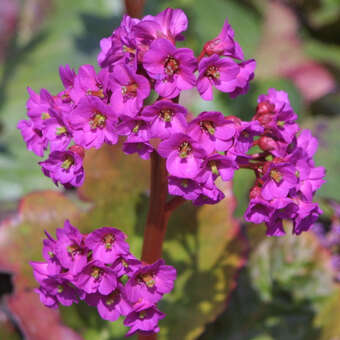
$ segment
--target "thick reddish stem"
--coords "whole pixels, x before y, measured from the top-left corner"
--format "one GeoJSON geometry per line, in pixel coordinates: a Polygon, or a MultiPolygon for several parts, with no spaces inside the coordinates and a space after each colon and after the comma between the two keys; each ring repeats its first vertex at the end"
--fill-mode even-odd
{"type": "Polygon", "coordinates": [[[145,4],[145,0],[125,0],[125,5],[127,14],[132,17],[139,18],[141,18],[143,14],[144,4],[145,4]]]}
{"type": "Polygon", "coordinates": [[[144,235],[144,240],[142,254],[142,261],[148,263],[152,263],[161,258],[163,242],[167,225],[166,207],[167,191],[167,176],[165,163],[165,159],[161,158],[155,150],[151,155],[151,186],[149,210],[144,235]]]}

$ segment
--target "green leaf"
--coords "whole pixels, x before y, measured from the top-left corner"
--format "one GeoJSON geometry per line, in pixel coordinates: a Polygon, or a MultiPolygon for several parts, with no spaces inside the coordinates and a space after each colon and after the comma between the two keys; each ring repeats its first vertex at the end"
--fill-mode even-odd
{"type": "MultiPolygon", "coordinates": [[[[247,228],[247,237],[250,242],[250,259],[247,266],[241,272],[236,290],[231,294],[229,307],[205,332],[199,339],[204,340],[212,339],[217,340],[256,340],[260,339],[279,340],[320,340],[320,328],[327,332],[328,327],[336,325],[335,317],[328,323],[326,314],[317,315],[319,310],[327,309],[329,297],[339,290],[333,280],[333,273],[330,269],[330,255],[328,251],[321,247],[317,239],[310,233],[305,233],[299,236],[289,235],[277,238],[265,236],[265,227],[252,225],[247,228]]],[[[329,305],[327,313],[336,311],[334,298],[333,305],[329,305]]],[[[333,336],[340,334],[332,331],[333,336]]],[[[325,339],[329,340],[334,339],[330,337],[325,339]]]]}

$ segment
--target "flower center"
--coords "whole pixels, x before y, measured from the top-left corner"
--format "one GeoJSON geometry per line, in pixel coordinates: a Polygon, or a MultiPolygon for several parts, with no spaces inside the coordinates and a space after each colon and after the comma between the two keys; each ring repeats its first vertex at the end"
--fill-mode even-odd
{"type": "Polygon", "coordinates": [[[242,130],[241,137],[246,138],[246,139],[250,137],[250,135],[248,131],[244,130],[243,132],[242,130]]]}
{"type": "Polygon", "coordinates": [[[74,164],[74,160],[73,157],[69,156],[67,156],[65,160],[63,162],[61,166],[63,169],[67,170],[74,164]]]}
{"type": "Polygon", "coordinates": [[[123,52],[125,52],[129,53],[134,54],[136,53],[136,49],[134,49],[130,47],[126,46],[128,45],[123,45],[123,49],[122,47],[123,52]]]}
{"type": "Polygon", "coordinates": [[[172,119],[173,115],[174,115],[172,110],[168,109],[164,109],[160,111],[159,115],[163,121],[164,120],[166,122],[170,122],[172,119]]]}
{"type": "Polygon", "coordinates": [[[71,100],[71,99],[68,93],[64,93],[61,97],[62,101],[65,102],[70,102],[71,100]]]}
{"type": "Polygon", "coordinates": [[[101,128],[101,129],[105,127],[106,120],[106,116],[99,112],[95,112],[94,116],[91,118],[90,123],[91,129],[93,130],[97,128],[101,128]]]}
{"type": "Polygon", "coordinates": [[[143,274],[142,273],[141,278],[147,286],[151,288],[155,285],[155,281],[152,274],[150,273],[145,273],[147,274],[143,274]]]}
{"type": "Polygon", "coordinates": [[[58,285],[57,288],[58,293],[62,293],[64,289],[65,288],[61,285],[58,285]]]}
{"type": "Polygon", "coordinates": [[[102,89],[100,89],[96,91],[90,90],[87,91],[87,95],[91,96],[95,96],[101,98],[101,99],[105,98],[105,97],[104,93],[102,89]]]}
{"type": "Polygon", "coordinates": [[[127,99],[138,96],[137,95],[137,91],[138,87],[136,83],[131,83],[133,84],[126,85],[121,87],[121,91],[124,98],[125,99],[127,99]]]}
{"type": "Polygon", "coordinates": [[[182,187],[187,188],[188,188],[189,184],[187,179],[183,179],[183,181],[182,179],[180,183],[182,187]]]}
{"type": "Polygon", "coordinates": [[[144,319],[146,315],[146,311],[141,311],[139,314],[139,319],[144,319]]]}
{"type": "Polygon", "coordinates": [[[142,122],[143,121],[136,121],[136,124],[132,130],[133,133],[137,134],[140,128],[141,128],[142,122]]]}
{"type": "Polygon", "coordinates": [[[188,142],[184,142],[179,146],[178,150],[179,152],[179,156],[182,158],[185,158],[191,153],[192,149],[191,144],[188,142]]]}
{"type": "Polygon", "coordinates": [[[115,239],[114,235],[110,234],[106,234],[103,239],[103,241],[105,244],[106,249],[112,249],[112,244],[114,243],[115,239]]]}
{"type": "Polygon", "coordinates": [[[40,137],[42,137],[42,131],[38,129],[33,129],[34,132],[36,132],[34,133],[40,137]]]}
{"type": "Polygon", "coordinates": [[[281,173],[277,170],[271,170],[270,173],[271,178],[277,183],[280,183],[283,177],[281,173]]]}
{"type": "Polygon", "coordinates": [[[105,301],[106,305],[110,306],[110,305],[114,304],[114,303],[118,297],[120,293],[117,289],[115,290],[110,294],[106,297],[105,301]]]}
{"type": "Polygon", "coordinates": [[[46,120],[52,117],[50,115],[48,112],[45,112],[41,114],[41,118],[42,120],[46,120]]]}
{"type": "Polygon", "coordinates": [[[61,127],[57,127],[56,130],[56,135],[59,136],[63,134],[66,134],[67,132],[66,127],[62,126],[61,127]]]}
{"type": "Polygon", "coordinates": [[[218,168],[216,162],[217,161],[211,160],[213,161],[209,161],[209,165],[211,169],[212,173],[218,176],[219,174],[218,168]]]}
{"type": "Polygon", "coordinates": [[[200,124],[200,126],[203,131],[212,135],[214,135],[215,131],[215,127],[213,122],[209,121],[201,121],[200,124]]]}
{"type": "Polygon", "coordinates": [[[94,266],[91,271],[91,276],[96,280],[98,280],[100,277],[102,273],[102,270],[99,268],[94,266]]]}
{"type": "Polygon", "coordinates": [[[169,56],[169,57],[166,58],[164,65],[165,69],[165,73],[170,76],[175,74],[179,69],[179,65],[178,61],[174,58],[169,56]]]}
{"type": "Polygon", "coordinates": [[[220,73],[217,67],[213,65],[209,66],[205,73],[206,76],[210,79],[219,79],[220,77],[220,73]]]}
{"type": "Polygon", "coordinates": [[[81,253],[81,249],[75,244],[72,245],[67,247],[67,251],[72,258],[73,260],[76,255],[81,253]]]}

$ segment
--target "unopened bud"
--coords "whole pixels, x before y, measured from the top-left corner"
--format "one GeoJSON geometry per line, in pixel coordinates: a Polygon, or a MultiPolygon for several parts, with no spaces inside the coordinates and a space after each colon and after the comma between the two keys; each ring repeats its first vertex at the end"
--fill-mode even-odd
{"type": "Polygon", "coordinates": [[[83,159],[85,155],[85,151],[83,147],[79,145],[74,145],[70,147],[69,150],[75,153],[76,153],[83,159]]]}
{"type": "Polygon", "coordinates": [[[266,136],[261,136],[257,142],[257,145],[264,151],[270,151],[277,148],[277,144],[275,140],[273,138],[266,136]]]}

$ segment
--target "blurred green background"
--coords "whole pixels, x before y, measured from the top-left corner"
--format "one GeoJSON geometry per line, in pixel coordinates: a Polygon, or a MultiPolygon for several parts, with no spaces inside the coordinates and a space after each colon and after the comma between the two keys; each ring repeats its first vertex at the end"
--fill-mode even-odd
{"type": "MultiPolygon", "coordinates": [[[[120,22],[125,6],[121,0],[0,0],[0,222],[0,293],[4,294],[19,285],[13,297],[3,295],[0,305],[0,339],[21,339],[25,333],[32,340],[48,339],[49,327],[33,332],[28,327],[34,318],[46,318],[46,308],[32,314],[28,306],[20,308],[21,304],[36,303],[20,294],[33,285],[27,260],[40,260],[41,230],[49,226],[52,232],[65,217],[82,221],[83,231],[91,230],[91,223],[114,223],[119,218],[120,225],[125,225],[135,253],[139,255],[147,198],[147,183],[140,184],[138,190],[127,183],[118,188],[124,194],[122,207],[109,210],[113,202],[120,204],[121,195],[105,201],[112,193],[89,181],[102,176],[108,181],[121,180],[117,175],[110,177],[99,168],[119,171],[117,165],[111,164],[107,154],[89,156],[98,163],[89,170],[90,179],[80,194],[96,205],[93,211],[72,192],[26,195],[33,191],[56,189],[49,179],[43,176],[37,163],[41,159],[28,151],[16,127],[18,120],[25,118],[26,87],[30,86],[36,91],[45,88],[54,94],[62,89],[57,67],[67,64],[76,69],[86,63],[95,65],[100,39],[109,35],[120,22]],[[134,201],[134,211],[128,210],[132,194],[134,201]],[[15,213],[22,196],[21,213],[15,213]],[[7,272],[15,273],[11,284],[7,272]]],[[[330,254],[310,235],[295,238],[290,236],[274,239],[264,238],[264,228],[243,225],[242,216],[247,204],[247,193],[253,179],[246,171],[238,171],[235,177],[234,190],[237,202],[233,218],[229,215],[217,217],[226,206],[203,210],[187,206],[173,218],[174,229],[165,248],[165,257],[180,270],[181,277],[173,297],[169,296],[161,306],[168,313],[160,339],[301,340],[309,339],[340,340],[340,296],[329,264],[330,254]],[[207,215],[214,214],[219,223],[216,234],[228,230],[223,247],[211,264],[201,261],[195,270],[187,270],[196,263],[192,258],[211,256],[202,236],[206,235],[207,215]],[[188,212],[197,218],[188,234],[180,231],[180,223],[187,224],[186,217],[188,212]],[[230,263],[225,263],[225,257],[231,258],[230,263]],[[238,223],[237,232],[232,228],[238,223]]],[[[180,101],[195,114],[208,109],[219,110],[225,114],[250,119],[255,111],[257,96],[272,87],[287,91],[302,126],[311,129],[320,140],[316,163],[327,168],[327,182],[317,195],[326,213],[324,220],[333,218],[326,199],[340,200],[340,115],[340,0],[335,0],[163,0],[146,0],[145,14],[155,14],[168,7],[182,8],[190,19],[184,45],[191,47],[197,55],[204,44],[219,33],[227,16],[247,58],[256,58],[257,69],[248,94],[233,100],[219,92],[214,102],[203,102],[194,91],[187,91],[180,101]]],[[[57,313],[51,314],[48,322],[56,328],[57,339],[122,339],[124,331],[119,323],[107,323],[101,320],[94,311],[82,306],[62,309],[61,322],[57,313]]],[[[127,166],[125,175],[129,174],[127,159],[114,156],[127,166]]],[[[131,171],[129,175],[139,177],[131,171]]]]}

